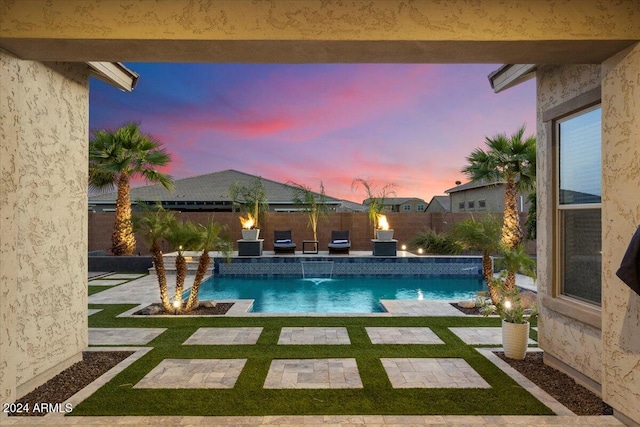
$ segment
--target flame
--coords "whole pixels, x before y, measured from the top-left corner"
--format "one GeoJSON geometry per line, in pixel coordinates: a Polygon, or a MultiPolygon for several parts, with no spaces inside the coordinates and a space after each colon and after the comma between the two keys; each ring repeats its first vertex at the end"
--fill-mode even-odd
{"type": "Polygon", "coordinates": [[[389,224],[385,215],[378,214],[377,217],[378,229],[383,230],[389,230],[389,224]]]}
{"type": "Polygon", "coordinates": [[[249,213],[247,213],[247,218],[239,217],[241,223],[241,227],[246,230],[248,230],[254,228],[255,224],[255,220],[253,216],[249,213]]]}

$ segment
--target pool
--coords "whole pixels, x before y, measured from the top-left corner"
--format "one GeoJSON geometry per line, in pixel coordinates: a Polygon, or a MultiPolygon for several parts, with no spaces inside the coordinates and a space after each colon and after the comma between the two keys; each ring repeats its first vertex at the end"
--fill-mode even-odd
{"type": "Polygon", "coordinates": [[[291,277],[265,278],[251,277],[219,277],[213,276],[202,284],[199,294],[200,300],[247,299],[254,299],[252,312],[259,313],[366,313],[385,312],[380,303],[380,299],[427,300],[452,300],[473,299],[477,292],[484,289],[483,278],[476,276],[448,277],[341,277],[329,279],[306,279],[291,277]]]}

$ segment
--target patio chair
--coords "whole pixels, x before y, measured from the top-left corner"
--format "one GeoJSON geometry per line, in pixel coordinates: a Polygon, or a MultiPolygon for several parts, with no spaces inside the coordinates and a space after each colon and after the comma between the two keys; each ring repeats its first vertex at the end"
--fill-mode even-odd
{"type": "Polygon", "coordinates": [[[274,230],[274,243],[273,245],[274,249],[274,253],[295,253],[296,244],[292,240],[292,234],[291,230],[274,230]]]}
{"type": "Polygon", "coordinates": [[[335,253],[339,252],[349,254],[350,246],[350,232],[347,230],[343,231],[339,231],[333,230],[331,234],[331,239],[329,245],[328,243],[329,254],[335,253]]]}

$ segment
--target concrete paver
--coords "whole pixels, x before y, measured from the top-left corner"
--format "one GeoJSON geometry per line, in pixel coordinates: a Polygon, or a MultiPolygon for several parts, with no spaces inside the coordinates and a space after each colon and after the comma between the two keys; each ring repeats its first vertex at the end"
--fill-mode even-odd
{"type": "Polygon", "coordinates": [[[165,331],[167,328],[89,328],[88,335],[88,339],[89,345],[143,345],[147,344],[165,331]]]}
{"type": "Polygon", "coordinates": [[[184,342],[183,345],[251,345],[256,343],[263,329],[262,327],[230,327],[210,328],[204,327],[199,329],[184,342]]]}
{"type": "MultiPolygon", "coordinates": [[[[449,329],[465,343],[471,345],[502,345],[502,331],[501,327],[450,327],[449,329]]],[[[529,339],[528,344],[536,344],[536,341],[529,339]]]]}
{"type": "Polygon", "coordinates": [[[264,385],[268,389],[324,389],[363,388],[359,374],[355,358],[347,358],[345,359],[280,359],[272,360],[264,385]]]}
{"type": "Polygon", "coordinates": [[[388,376],[393,388],[490,388],[489,384],[463,359],[459,358],[381,358],[382,364],[388,376]]]}
{"type": "Polygon", "coordinates": [[[228,389],[233,388],[242,369],[246,363],[246,359],[165,359],[133,387],[136,388],[177,389],[202,389],[217,388],[228,389]]]}
{"type": "Polygon", "coordinates": [[[373,345],[374,344],[445,344],[429,327],[364,327],[373,345]]]}
{"type": "Polygon", "coordinates": [[[307,344],[311,345],[315,344],[334,345],[349,345],[350,341],[346,327],[283,327],[278,342],[279,345],[302,345],[307,344]]]}

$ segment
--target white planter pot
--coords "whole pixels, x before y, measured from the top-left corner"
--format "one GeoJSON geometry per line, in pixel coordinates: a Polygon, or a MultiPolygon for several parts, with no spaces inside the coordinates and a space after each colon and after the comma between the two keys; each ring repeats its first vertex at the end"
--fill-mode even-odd
{"type": "Polygon", "coordinates": [[[394,229],[389,229],[391,230],[376,230],[376,235],[378,240],[388,241],[393,239],[394,229]]]}
{"type": "Polygon", "coordinates": [[[529,336],[529,329],[530,325],[529,322],[520,324],[516,323],[510,323],[503,320],[502,323],[502,340],[505,356],[512,359],[519,360],[523,360],[525,357],[527,349],[529,336]]]}
{"type": "Polygon", "coordinates": [[[247,229],[242,229],[242,234],[243,240],[258,240],[260,229],[253,229],[245,230],[247,229]]]}

